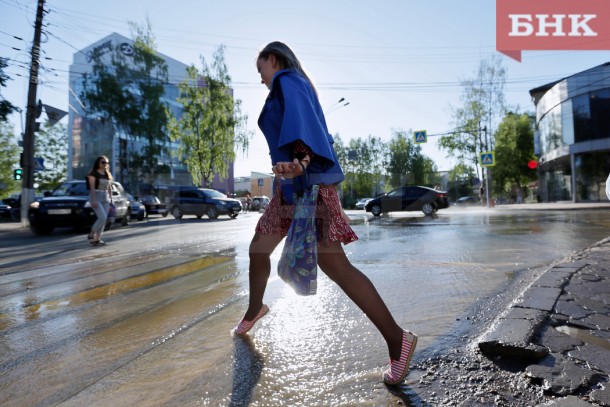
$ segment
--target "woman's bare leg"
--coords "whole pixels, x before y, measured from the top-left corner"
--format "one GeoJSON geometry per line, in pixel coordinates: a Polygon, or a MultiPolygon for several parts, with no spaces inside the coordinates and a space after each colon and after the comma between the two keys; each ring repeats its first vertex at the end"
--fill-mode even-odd
{"type": "Polygon", "coordinates": [[[281,235],[263,235],[256,233],[252,240],[249,250],[250,265],[249,266],[249,307],[243,319],[250,321],[255,318],[263,304],[263,299],[271,269],[270,256],[273,251],[283,238],[281,235]]]}
{"type": "Polygon", "coordinates": [[[350,263],[345,254],[340,242],[334,242],[327,246],[318,245],[318,264],[323,272],[339,286],[346,294],[367,316],[380,332],[386,341],[390,357],[396,360],[400,357],[403,330],[396,322],[371,281],[359,270],[350,263]]]}

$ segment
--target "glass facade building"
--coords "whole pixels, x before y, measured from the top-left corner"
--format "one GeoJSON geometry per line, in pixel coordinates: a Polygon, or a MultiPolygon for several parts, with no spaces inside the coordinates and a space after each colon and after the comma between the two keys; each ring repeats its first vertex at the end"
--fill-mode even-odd
{"type": "Polygon", "coordinates": [[[579,202],[594,202],[607,200],[605,193],[605,183],[610,171],[610,62],[563,79],[530,90],[536,109],[535,153],[539,156],[539,199],[544,202],[566,201],[579,202]]]}
{"type": "MultiPolygon", "coordinates": [[[[167,151],[156,157],[158,163],[165,168],[169,168],[168,172],[156,174],[152,184],[129,185],[128,168],[121,168],[121,155],[133,151],[142,150],[145,142],[115,129],[112,124],[99,120],[99,117],[87,113],[80,97],[84,87],[83,76],[92,72],[93,67],[92,54],[110,54],[111,50],[118,49],[126,54],[127,60],[131,55],[130,51],[133,41],[116,33],[114,33],[75,53],[70,68],[69,118],[68,127],[69,136],[68,147],[68,179],[83,179],[97,156],[102,155],[108,156],[111,163],[110,169],[113,175],[129,191],[153,189],[159,186],[176,185],[192,185],[192,178],[187,168],[178,155],[179,144],[168,139],[167,151]]],[[[157,52],[167,66],[169,82],[165,86],[162,101],[175,117],[180,117],[182,106],[177,101],[179,94],[178,84],[187,78],[187,65],[157,52]]],[[[214,178],[211,187],[224,192],[233,192],[233,163],[230,163],[227,179],[221,179],[217,174],[214,178]]],[[[205,86],[202,80],[200,86],[205,86]]]]}

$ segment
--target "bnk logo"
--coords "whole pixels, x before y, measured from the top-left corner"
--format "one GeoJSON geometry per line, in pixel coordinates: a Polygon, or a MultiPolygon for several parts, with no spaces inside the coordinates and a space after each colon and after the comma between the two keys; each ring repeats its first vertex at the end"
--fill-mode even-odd
{"type": "Polygon", "coordinates": [[[496,50],[521,62],[521,50],[610,50],[610,2],[603,0],[497,0],[496,6],[496,50]]]}

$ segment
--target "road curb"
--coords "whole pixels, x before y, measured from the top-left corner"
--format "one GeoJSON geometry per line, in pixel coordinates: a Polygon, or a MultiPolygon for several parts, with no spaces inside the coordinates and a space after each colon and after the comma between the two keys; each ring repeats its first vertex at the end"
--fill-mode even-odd
{"type": "Polygon", "coordinates": [[[610,388],[598,384],[609,380],[610,370],[610,274],[610,238],[606,238],[590,247],[570,256],[551,266],[528,287],[478,340],[479,349],[487,358],[518,358],[529,364],[524,372],[533,381],[541,383],[545,392],[563,397],[574,395],[583,396],[596,403],[610,406],[610,388]]]}

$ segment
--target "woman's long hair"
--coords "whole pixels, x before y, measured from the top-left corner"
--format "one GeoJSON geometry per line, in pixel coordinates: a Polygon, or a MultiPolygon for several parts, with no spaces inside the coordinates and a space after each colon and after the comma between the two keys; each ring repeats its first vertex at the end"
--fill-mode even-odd
{"type": "Polygon", "coordinates": [[[285,44],[277,40],[266,45],[259,53],[257,59],[268,59],[270,55],[274,55],[278,62],[281,69],[290,69],[295,71],[306,79],[310,84],[316,93],[317,95],[317,92],[311,80],[305,72],[300,62],[292,50],[285,44]]]}
{"type": "MultiPolygon", "coordinates": [[[[109,161],[107,157],[105,156],[101,156],[97,157],[91,169],[87,175],[95,176],[94,172],[96,172],[100,165],[100,161],[105,160],[105,161],[109,161]]],[[[113,179],[112,175],[108,169],[107,168],[106,166],[105,171],[106,175],[110,181],[111,180],[113,179]]]]}

